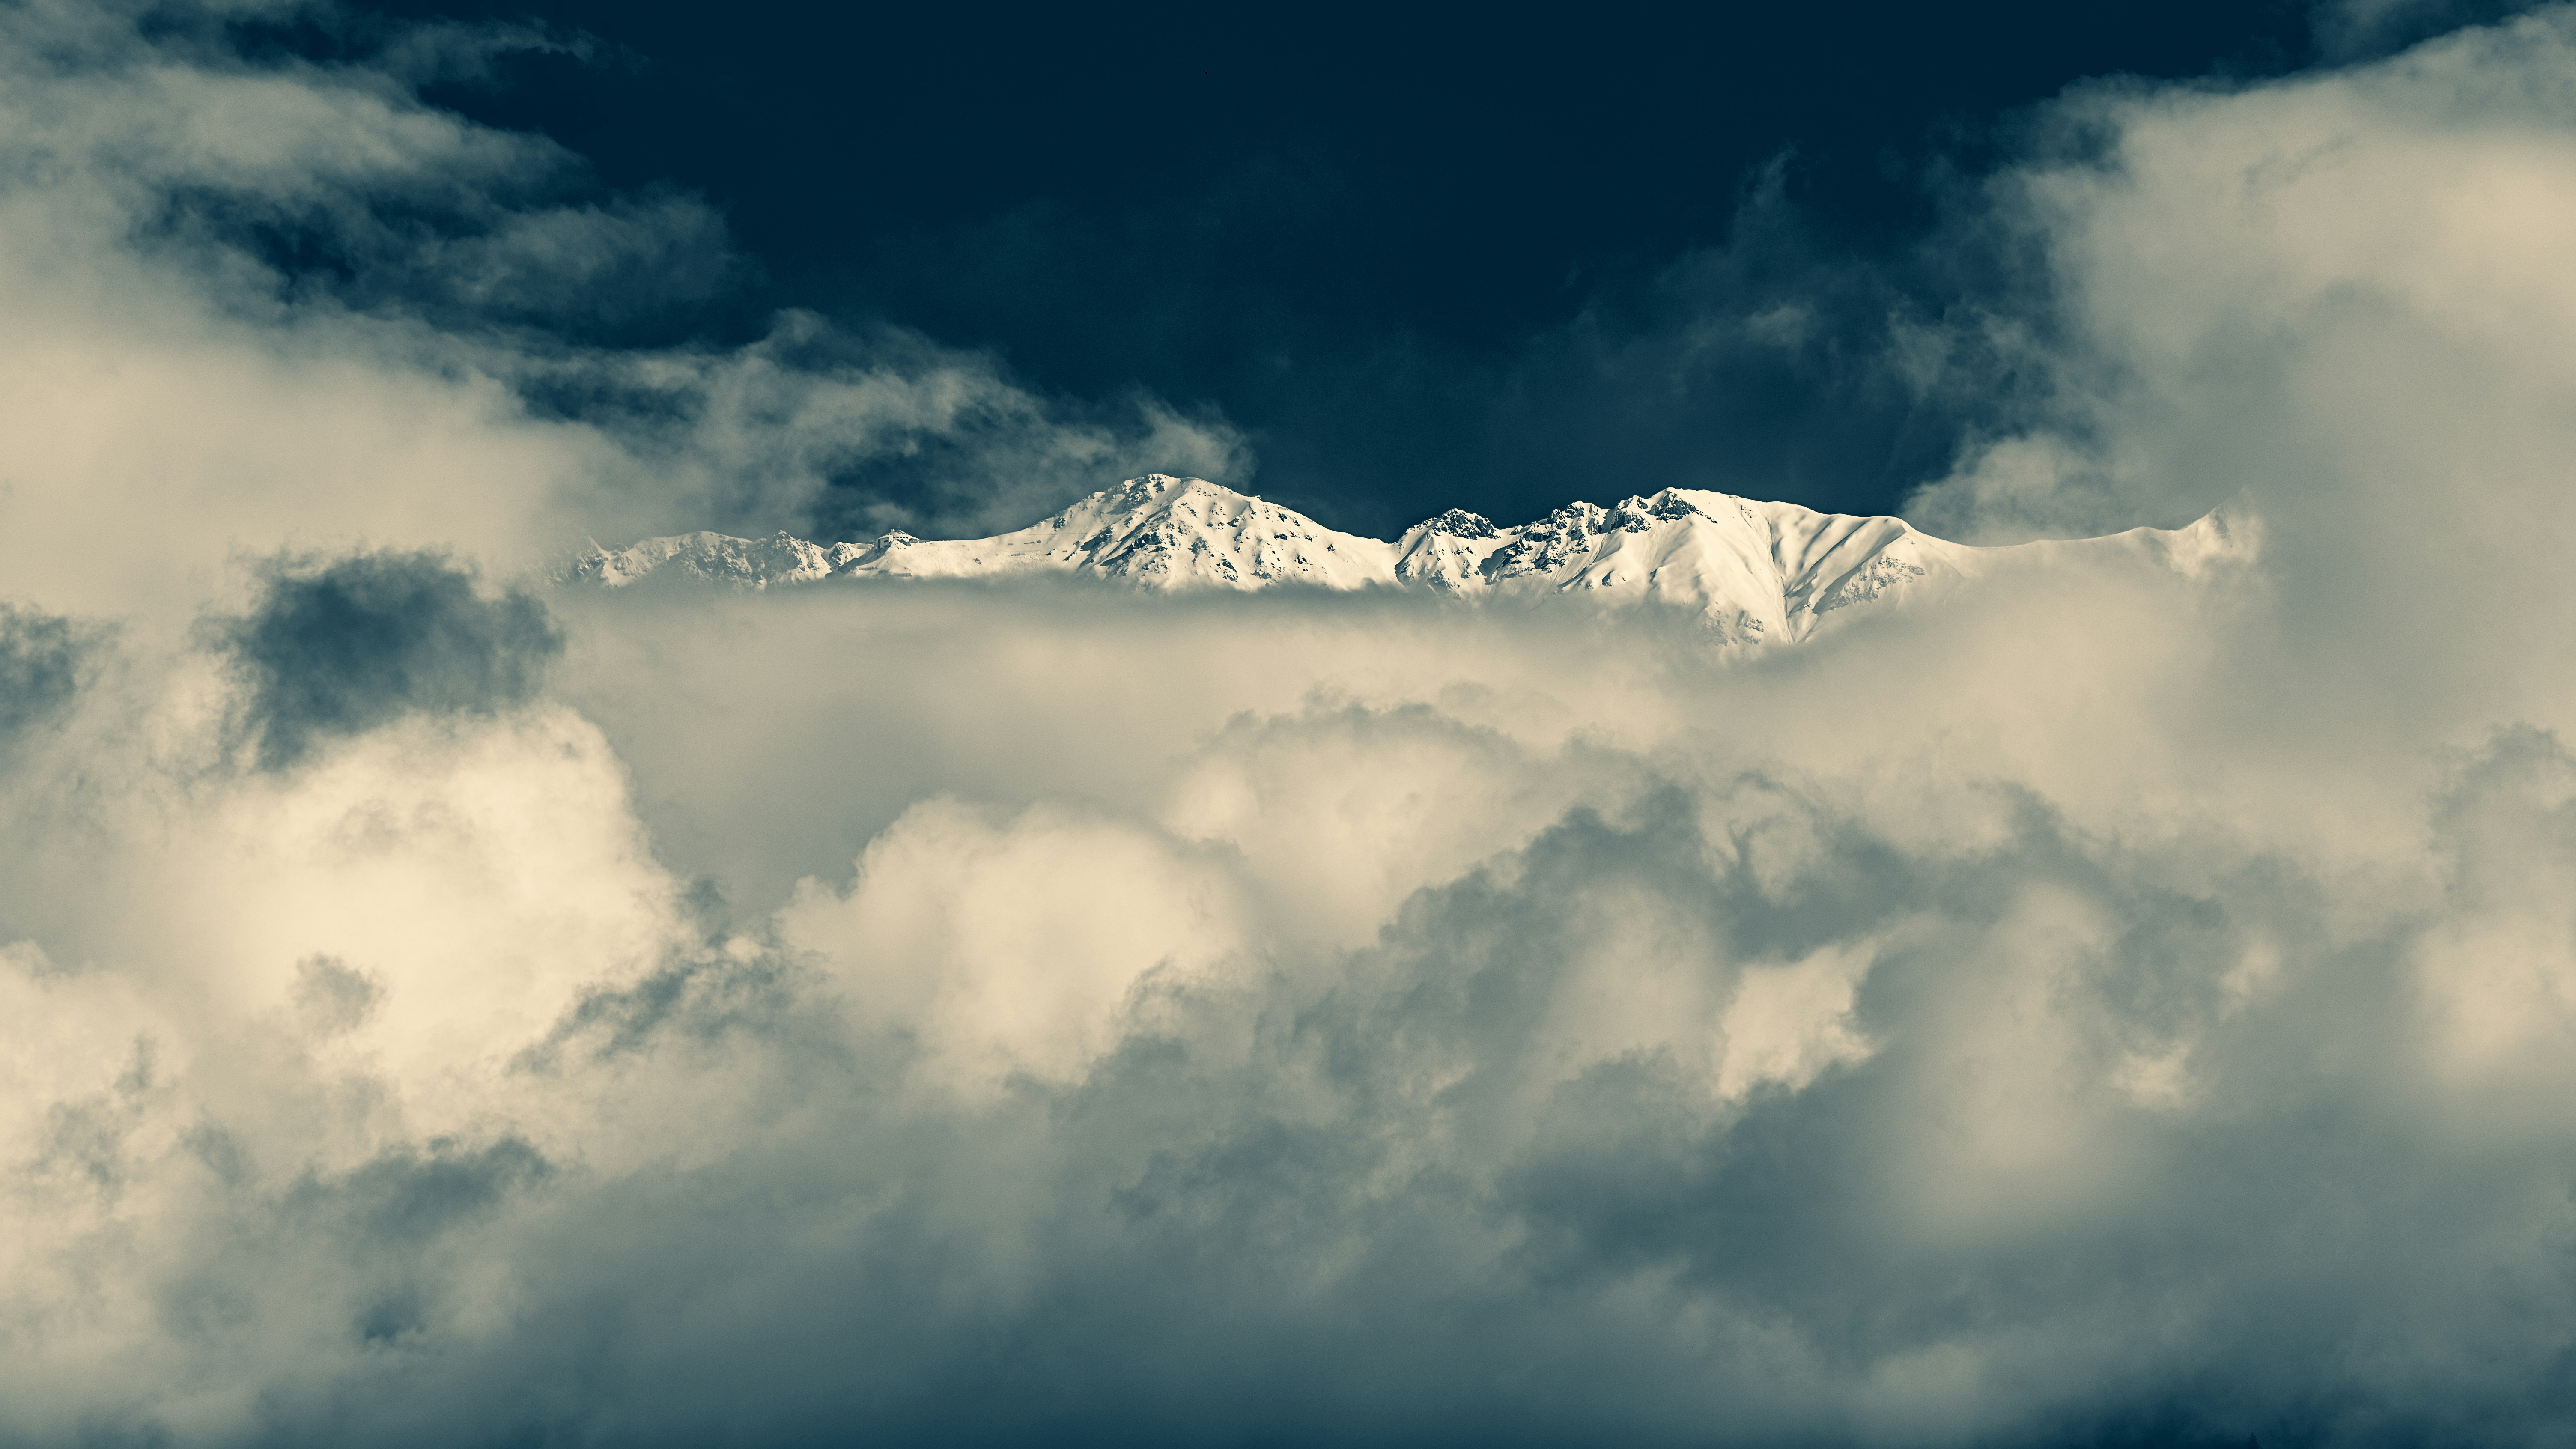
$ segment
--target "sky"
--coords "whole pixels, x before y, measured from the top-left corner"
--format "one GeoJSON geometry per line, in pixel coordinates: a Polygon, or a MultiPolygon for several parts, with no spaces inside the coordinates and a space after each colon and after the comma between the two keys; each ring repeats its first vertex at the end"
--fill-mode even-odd
{"type": "Polygon", "coordinates": [[[2576,1424],[2576,586],[2561,542],[2576,529],[2576,8],[2103,11],[2097,31],[1870,11],[1677,36],[1603,10],[1544,32],[1387,34],[1383,15],[1226,38],[1139,11],[1129,27],[801,36],[756,14],[683,38],[646,12],[426,16],[311,6],[29,0],[0,9],[0,1437],[0,1445],[1605,1444],[1913,1449],[2547,1446],[2576,1424]],[[1723,645],[1690,615],[1553,596],[1470,605],[1405,589],[1146,592],[1079,578],[600,590],[560,582],[566,550],[688,531],[977,536],[1154,469],[1200,474],[1371,533],[1455,504],[1511,521],[1680,484],[1871,509],[2028,564],[1793,645],[1723,645]],[[2243,547],[2180,568],[2102,568],[2070,539],[2207,518],[2243,547]]]}
{"type": "MultiPolygon", "coordinates": [[[[903,323],[1000,353],[1035,386],[1093,397],[1140,385],[1185,407],[1213,407],[1248,433],[1265,490],[1352,528],[1387,533],[1452,505],[1519,518],[1630,475],[1795,495],[1820,507],[1884,513],[1946,461],[1947,427],[1812,348],[1740,345],[1691,358],[1620,359],[1714,313],[1806,300],[1819,267],[1892,268],[1940,210],[1936,164],[2081,76],[2278,70],[2305,56],[2303,15],[2230,6],[1612,7],[1580,18],[1507,12],[1477,19],[1341,5],[1220,19],[1201,7],[1140,7],[1107,17],[1034,5],[968,12],[756,10],[707,36],[692,7],[565,10],[547,20],[634,58],[631,65],[535,56],[462,105],[479,119],[543,129],[593,160],[611,185],[678,184],[716,203],[759,275],[720,303],[736,331],[782,302],[903,323]],[[1660,382],[1688,398],[1639,417],[1620,394],[1660,382]]],[[[1911,279],[1858,280],[1831,301],[1852,311],[1887,307],[1911,279]]]]}
{"type": "Polygon", "coordinates": [[[1336,4],[1245,15],[1189,8],[730,6],[720,25],[685,4],[399,5],[271,26],[265,44],[314,56],[363,57],[399,16],[524,25],[544,41],[423,93],[479,122],[551,136],[586,162],[589,184],[617,194],[657,189],[702,200],[722,221],[727,255],[675,290],[658,277],[605,308],[593,297],[539,321],[619,341],[750,340],[781,307],[808,308],[846,327],[888,322],[995,355],[1035,391],[1101,402],[1137,389],[1239,429],[1247,446],[1229,479],[1345,529],[1386,536],[1453,505],[1520,522],[1579,495],[1676,483],[1791,499],[1832,511],[1887,513],[1942,471],[1981,410],[1912,386],[1880,357],[1889,319],[1993,301],[1971,258],[1922,251],[2041,104],[2078,80],[2266,76],[2393,46],[2469,14],[2389,5],[2366,21],[2286,3],[1606,7],[1576,17],[1510,10],[1476,18],[1336,4]]]}

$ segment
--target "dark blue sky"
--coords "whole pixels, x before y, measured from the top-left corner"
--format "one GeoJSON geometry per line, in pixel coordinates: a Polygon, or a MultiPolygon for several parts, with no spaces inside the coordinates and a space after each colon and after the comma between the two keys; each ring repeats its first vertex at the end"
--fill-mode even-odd
{"type": "Polygon", "coordinates": [[[1916,402],[1877,358],[1890,308],[1939,313],[1986,283],[1926,258],[1948,194],[2013,147],[2016,116],[2084,76],[2272,75],[2316,60],[2308,10],[2289,2],[1591,6],[1473,12],[1454,7],[661,4],[622,0],[398,0],[380,16],[523,20],[597,41],[589,56],[520,55],[493,84],[434,89],[431,97],[489,123],[544,131],[593,161],[602,188],[678,187],[718,206],[745,262],[717,296],[597,324],[622,341],[755,336],[777,307],[804,306],[850,324],[889,319],[954,344],[990,347],[1037,388],[1093,400],[1141,387],[1187,408],[1215,408],[1249,433],[1261,463],[1249,487],[1350,529],[1383,533],[1452,503],[1516,520],[1570,498],[1704,485],[1855,511],[1885,511],[1948,462],[1963,416],[1916,402]],[[1809,318],[1793,335],[1740,325],[1787,303],[1809,318]]]}

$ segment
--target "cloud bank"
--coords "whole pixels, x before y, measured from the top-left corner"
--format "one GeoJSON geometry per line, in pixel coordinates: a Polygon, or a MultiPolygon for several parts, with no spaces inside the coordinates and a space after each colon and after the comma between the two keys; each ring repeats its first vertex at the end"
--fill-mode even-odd
{"type": "Polygon", "coordinates": [[[722,264],[719,226],[684,198],[584,198],[575,160],[418,106],[395,67],[243,61],[218,16],[150,31],[113,9],[27,6],[0,21],[8,464],[0,495],[0,1145],[0,1440],[26,1444],[1166,1442],[2543,1445],[2576,1430],[2576,791],[2564,460],[2576,456],[2565,239],[2576,212],[2576,16],[2554,9],[2367,65],[2252,88],[2100,86],[2066,97],[1975,205],[2027,268],[2011,295],[1919,326],[1920,383],[2010,400],[1915,516],[1976,538],[2174,523],[2221,504],[2261,524],[2260,567],[2206,580],[2038,573],[1808,649],[1719,658],[1685,627],[1390,596],[1144,599],[1074,588],[853,587],[745,597],[537,593],[523,569],[563,536],[911,511],[969,527],[1138,460],[1206,472],[1241,449],[1219,421],[1037,398],[978,355],[791,318],[748,350],[631,352],[545,330],[531,301],[686,286],[722,264]]]}

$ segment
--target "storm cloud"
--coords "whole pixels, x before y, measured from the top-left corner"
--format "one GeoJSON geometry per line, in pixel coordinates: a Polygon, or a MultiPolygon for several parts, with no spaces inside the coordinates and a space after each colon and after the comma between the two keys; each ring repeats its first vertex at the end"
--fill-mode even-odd
{"type": "Polygon", "coordinates": [[[1798,647],[1725,655],[1684,620],[1382,593],[1141,596],[1101,586],[879,581],[752,594],[555,587],[537,568],[563,540],[670,526],[809,523],[854,458],[916,457],[937,476],[849,510],[996,522],[1145,453],[1241,456],[1222,418],[1034,395],[988,356],[791,317],[753,348],[638,351],[535,333],[508,264],[589,268],[642,227],[693,257],[709,223],[680,200],[568,200],[546,147],[421,106],[398,67],[245,61],[211,29],[38,5],[0,20],[12,107],[86,168],[17,159],[0,206],[0,298],[24,450],[1,495],[0,884],[0,1440],[23,1444],[1229,1442],[2340,1446],[2558,1443],[2576,1424],[2576,749],[2564,460],[2576,454],[2563,238],[2576,208],[2576,15],[2554,9],[2361,66],[2250,86],[2080,88],[1976,192],[1980,231],[2030,258],[2023,284],[1906,327],[1917,382],[1997,400],[1916,517],[1985,540],[2173,523],[2222,507],[2259,553],[2194,575],[2036,570],[1798,647]],[[349,257],[298,285],[270,249],[286,215],[349,257]],[[366,209],[448,191],[445,232],[366,209]]]}
{"type": "Polygon", "coordinates": [[[273,565],[263,580],[254,613],[217,623],[211,632],[243,677],[245,725],[263,767],[281,768],[303,757],[318,739],[362,733],[408,712],[487,715],[533,698],[562,642],[539,599],[517,588],[494,600],[476,596],[472,576],[436,554],[359,554],[318,566],[273,565]]]}
{"type": "Polygon", "coordinates": [[[79,687],[81,667],[92,643],[70,620],[0,604],[0,750],[20,737],[60,719],[79,687]]]}

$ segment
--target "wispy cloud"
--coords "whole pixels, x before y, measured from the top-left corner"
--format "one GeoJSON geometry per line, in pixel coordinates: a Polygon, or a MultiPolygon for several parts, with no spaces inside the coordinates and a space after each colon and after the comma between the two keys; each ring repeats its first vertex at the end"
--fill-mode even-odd
{"type": "MultiPolygon", "coordinates": [[[[1244,479],[1250,454],[1230,426],[1145,397],[1083,404],[1029,392],[992,357],[892,329],[853,334],[795,313],[750,347],[633,351],[567,341],[547,327],[684,301],[719,284],[732,263],[719,216],[685,194],[605,195],[575,158],[541,137],[484,129],[414,100],[422,39],[400,33],[369,63],[246,62],[225,51],[223,22],[261,20],[262,11],[154,13],[150,40],[137,10],[42,4],[15,8],[0,26],[7,142],[0,149],[1,302],[11,335],[5,425],[20,444],[0,510],[13,589],[78,609],[127,608],[158,589],[176,606],[238,547],[453,545],[509,568],[591,532],[613,537],[690,527],[977,531],[1086,492],[1104,476],[1161,465],[1244,479]]],[[[438,32],[440,54],[531,43],[519,35],[438,32]]]]}

